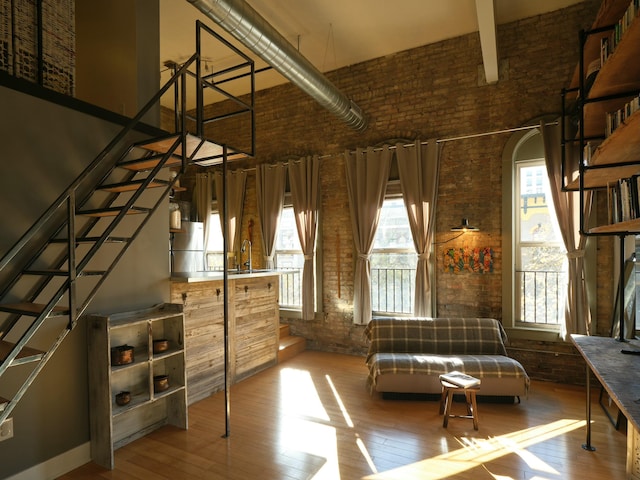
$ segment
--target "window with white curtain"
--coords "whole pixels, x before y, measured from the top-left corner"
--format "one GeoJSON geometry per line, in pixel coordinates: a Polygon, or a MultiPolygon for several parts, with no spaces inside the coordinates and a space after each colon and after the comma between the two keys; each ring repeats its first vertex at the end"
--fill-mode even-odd
{"type": "Polygon", "coordinates": [[[274,258],[275,268],[280,271],[280,294],[279,304],[281,308],[300,310],[302,307],[302,277],[304,262],[304,256],[301,247],[294,217],[294,211],[292,206],[285,206],[283,208],[276,238],[274,258]]]}
{"type": "Polygon", "coordinates": [[[217,270],[222,271],[224,268],[224,252],[223,237],[219,213],[215,212],[211,214],[209,226],[209,236],[206,250],[207,266],[208,270],[217,270]]]}
{"type": "Polygon", "coordinates": [[[370,259],[371,263],[371,291],[372,311],[377,314],[413,314],[415,290],[415,277],[417,260],[408,218],[402,197],[386,198],[381,209],[379,222],[370,259]]]}

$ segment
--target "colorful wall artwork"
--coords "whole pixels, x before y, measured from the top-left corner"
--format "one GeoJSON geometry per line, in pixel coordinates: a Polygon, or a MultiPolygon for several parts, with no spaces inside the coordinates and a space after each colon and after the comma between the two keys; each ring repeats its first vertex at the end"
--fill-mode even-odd
{"type": "Polygon", "coordinates": [[[464,272],[485,274],[493,272],[493,250],[489,247],[466,247],[454,248],[452,247],[443,249],[443,264],[445,273],[460,273],[464,272]]]}

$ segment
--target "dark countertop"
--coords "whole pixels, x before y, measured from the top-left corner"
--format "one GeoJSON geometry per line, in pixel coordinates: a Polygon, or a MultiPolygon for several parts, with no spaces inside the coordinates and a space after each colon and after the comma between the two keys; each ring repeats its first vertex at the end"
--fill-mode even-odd
{"type": "Polygon", "coordinates": [[[640,341],[632,340],[622,343],[614,338],[597,336],[571,335],[571,340],[580,352],[589,366],[621,411],[636,430],[640,432],[640,355],[621,354],[622,349],[640,351],[640,341]]]}

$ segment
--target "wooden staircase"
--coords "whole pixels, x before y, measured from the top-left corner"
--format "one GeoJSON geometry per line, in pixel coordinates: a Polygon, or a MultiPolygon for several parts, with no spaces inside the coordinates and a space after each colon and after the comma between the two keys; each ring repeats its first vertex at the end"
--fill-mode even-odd
{"type": "Polygon", "coordinates": [[[290,333],[290,326],[287,324],[281,324],[279,328],[279,342],[278,363],[281,363],[293,357],[306,349],[306,339],[298,336],[292,336],[290,333]]]}

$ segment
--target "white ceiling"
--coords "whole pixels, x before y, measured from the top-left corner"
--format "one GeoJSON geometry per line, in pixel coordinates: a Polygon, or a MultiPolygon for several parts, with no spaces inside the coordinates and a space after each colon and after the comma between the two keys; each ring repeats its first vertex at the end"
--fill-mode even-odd
{"type": "MultiPolygon", "coordinates": [[[[321,0],[246,0],[249,4],[289,41],[322,73],[386,55],[470,33],[480,31],[483,54],[488,80],[492,71],[496,74],[500,48],[495,42],[495,24],[501,24],[566,7],[583,0],[321,0]]],[[[242,46],[186,0],[160,0],[160,56],[162,64],[169,60],[182,63],[195,52],[195,20],[199,19],[244,51],[242,46]]],[[[278,72],[272,70],[256,74],[255,81],[257,91],[287,82],[278,72]]],[[[203,51],[203,55],[217,71],[227,60],[228,54],[203,51]]],[[[265,62],[250,54],[255,60],[256,69],[264,67],[265,62]]],[[[162,80],[170,78],[165,71],[162,80]]]]}

